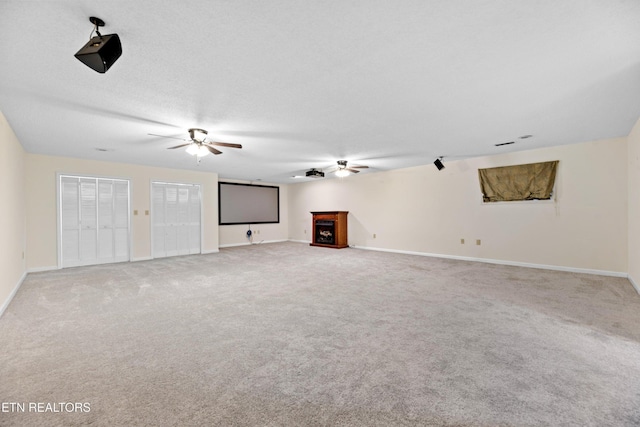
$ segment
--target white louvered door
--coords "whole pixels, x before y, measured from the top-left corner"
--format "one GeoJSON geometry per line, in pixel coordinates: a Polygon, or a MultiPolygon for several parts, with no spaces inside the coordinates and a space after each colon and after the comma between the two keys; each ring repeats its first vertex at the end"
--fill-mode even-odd
{"type": "Polygon", "coordinates": [[[153,239],[153,254],[154,258],[201,253],[201,220],[200,185],[195,185],[153,182],[152,187],[152,209],[153,239]]]}
{"type": "Polygon", "coordinates": [[[61,175],[59,183],[60,203],[59,221],[60,225],[60,259],[61,267],[68,267],[126,261],[129,261],[129,181],[122,180],[82,177],[61,175]]]}

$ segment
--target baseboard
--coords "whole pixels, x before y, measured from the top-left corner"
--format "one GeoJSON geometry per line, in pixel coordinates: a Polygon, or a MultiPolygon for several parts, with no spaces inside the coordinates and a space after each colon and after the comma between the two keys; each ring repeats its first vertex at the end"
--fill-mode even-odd
{"type": "Polygon", "coordinates": [[[131,261],[132,262],[148,261],[154,259],[150,256],[146,257],[142,257],[132,258],[131,261]]]}
{"type": "Polygon", "coordinates": [[[628,278],[631,284],[635,289],[638,293],[639,295],[640,293],[640,286],[635,282],[633,278],[629,275],[628,278]]]}
{"type": "Polygon", "coordinates": [[[52,271],[60,269],[56,266],[48,266],[46,267],[41,267],[31,268],[27,269],[27,273],[34,273],[52,271]]]}
{"type": "Polygon", "coordinates": [[[8,307],[15,296],[27,275],[27,271],[25,271],[20,278],[12,291],[9,295],[6,301],[0,307],[0,318],[4,313],[5,311],[8,307]]]}
{"type": "Polygon", "coordinates": [[[290,239],[287,241],[299,243],[304,243],[309,244],[312,242],[308,240],[298,240],[290,239]]]}
{"type": "Polygon", "coordinates": [[[216,250],[211,250],[203,251],[200,253],[204,255],[206,254],[210,254],[219,253],[219,249],[214,249],[216,250]]]}
{"type": "Polygon", "coordinates": [[[290,241],[287,239],[281,239],[279,240],[272,240],[255,242],[237,243],[231,244],[219,245],[219,248],[226,248],[244,246],[248,246],[261,244],[278,243],[290,241]]]}
{"type": "Polygon", "coordinates": [[[578,273],[604,276],[628,278],[628,273],[620,272],[592,269],[588,269],[560,266],[529,263],[503,260],[469,257],[450,255],[419,252],[398,250],[359,246],[352,246],[353,248],[376,251],[422,256],[458,260],[512,266],[540,269],[578,273]]]}

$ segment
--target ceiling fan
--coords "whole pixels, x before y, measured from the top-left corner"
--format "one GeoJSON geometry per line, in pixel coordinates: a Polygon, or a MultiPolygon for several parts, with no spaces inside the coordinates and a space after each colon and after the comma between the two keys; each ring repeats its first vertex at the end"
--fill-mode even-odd
{"type": "Polygon", "coordinates": [[[186,142],[185,144],[181,144],[176,146],[170,147],[167,149],[175,149],[183,147],[187,147],[187,153],[201,157],[212,153],[216,155],[222,154],[223,153],[212,146],[218,146],[242,149],[242,145],[238,144],[222,142],[208,141],[206,140],[208,132],[206,130],[197,128],[192,128],[188,130],[190,139],[186,139],[169,136],[150,134],[147,135],[165,138],[178,139],[186,142]]]}
{"type": "Polygon", "coordinates": [[[351,173],[359,173],[360,171],[356,169],[363,169],[369,167],[365,165],[352,165],[348,166],[348,162],[345,160],[338,160],[337,165],[331,168],[326,172],[334,172],[337,177],[343,177],[347,176],[351,173]]]}

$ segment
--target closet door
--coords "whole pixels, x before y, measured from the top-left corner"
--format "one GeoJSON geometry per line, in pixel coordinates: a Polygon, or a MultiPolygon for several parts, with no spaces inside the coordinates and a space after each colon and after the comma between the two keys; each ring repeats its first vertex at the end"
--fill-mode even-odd
{"type": "Polygon", "coordinates": [[[129,182],[122,180],[93,178],[61,175],[59,183],[60,205],[59,219],[60,241],[59,246],[61,267],[69,267],[123,261],[129,261],[129,182]]]}
{"type": "Polygon", "coordinates": [[[200,187],[196,185],[161,183],[152,183],[152,213],[154,258],[201,253],[200,198],[200,187]]]}

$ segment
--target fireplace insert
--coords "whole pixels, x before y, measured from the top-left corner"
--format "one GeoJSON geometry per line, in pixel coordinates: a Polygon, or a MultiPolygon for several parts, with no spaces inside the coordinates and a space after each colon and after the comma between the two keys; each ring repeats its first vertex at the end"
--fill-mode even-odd
{"type": "Polygon", "coordinates": [[[319,220],[315,222],[316,227],[315,228],[315,242],[321,244],[335,245],[335,221],[323,220],[319,220]]]}

